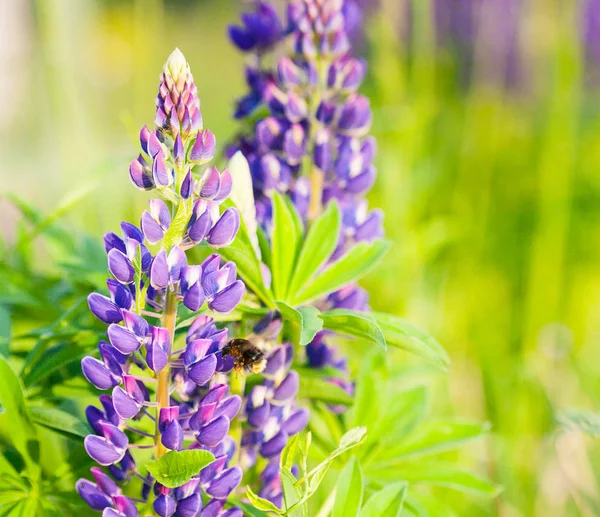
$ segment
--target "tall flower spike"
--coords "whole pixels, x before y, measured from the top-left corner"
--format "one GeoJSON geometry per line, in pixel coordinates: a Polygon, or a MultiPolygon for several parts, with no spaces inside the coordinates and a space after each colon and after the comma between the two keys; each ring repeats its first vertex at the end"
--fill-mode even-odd
{"type": "Polygon", "coordinates": [[[140,448],[152,450],[156,460],[167,452],[200,447],[213,452],[216,460],[177,490],[164,487],[149,476],[144,479],[139,501],[151,500],[156,515],[194,517],[200,514],[203,498],[208,500],[201,515],[236,515],[235,507],[223,511],[225,501],[241,480],[241,469],[229,466],[235,444],[227,435],[231,421],[241,408],[240,396],[227,396],[228,386],[222,383],[223,377],[233,366],[219,354],[226,341],[227,329],[218,329],[209,315],[202,316],[191,326],[186,349],[174,351],[178,304],[182,303],[193,312],[206,306],[206,311],[230,312],[244,296],[245,286],[237,277],[235,263],[221,264],[219,255],[212,255],[200,265],[188,264],[185,251],[201,243],[218,249],[232,242],[240,225],[236,208],[220,209],[220,204],[227,199],[232,187],[231,175],[212,166],[197,170],[213,158],[215,147],[215,136],[203,127],[199,101],[190,68],[182,53],[177,48],[165,63],[160,81],[154,129],[143,128],[140,133],[141,155],[130,164],[130,177],[134,185],[145,190],[155,189],[162,199],[151,199],[140,220],[140,228],[130,223],[121,223],[122,235],[108,232],[103,239],[111,278],[107,280],[109,296],[93,292],[88,298],[89,310],[107,325],[107,340],[99,343],[100,358],[85,357],[81,363],[84,376],[99,390],[111,390],[111,395],[100,395],[101,408],[89,405],[85,414],[94,433],[85,438],[84,445],[90,457],[108,470],[113,479],[98,467],[91,470],[96,482],[80,479],[75,489],[92,509],[103,512],[104,517],[137,517],[136,499],[125,497],[118,483],[125,483],[133,476],[140,477],[135,456],[140,448]],[[144,316],[147,305],[160,313],[160,320],[147,321],[144,316]],[[143,431],[144,425],[156,425],[155,434],[143,431]],[[157,250],[153,255],[147,247],[157,250]]]}
{"type": "MultiPolygon", "coordinates": [[[[280,33],[274,68],[269,68],[263,54],[274,46],[259,48],[251,42],[257,38],[245,22],[259,16],[266,2],[255,2],[255,12],[243,16],[243,26],[229,30],[233,43],[244,51],[254,53],[247,62],[246,77],[249,93],[238,102],[234,117],[246,120],[249,129],[229,146],[229,155],[241,150],[248,161],[252,175],[257,217],[266,234],[270,235],[272,212],[271,199],[274,191],[289,196],[303,220],[312,220],[319,216],[324,206],[335,200],[341,209],[341,228],[333,260],[345,254],[358,242],[374,240],[383,237],[382,212],[368,209],[365,196],[374,183],[376,171],[373,162],[376,151],[375,140],[368,135],[372,118],[368,99],[357,92],[366,72],[366,64],[352,55],[349,33],[356,30],[356,10],[345,0],[290,0],[287,4],[287,19],[281,24],[287,29],[280,33]]],[[[286,345],[270,354],[263,384],[255,386],[245,406],[249,430],[244,435],[245,463],[254,464],[258,456],[273,458],[261,474],[262,486],[259,493],[279,505],[281,501],[281,482],[279,478],[277,456],[286,437],[306,425],[308,414],[292,405],[297,379],[287,365],[286,345]],[[269,378],[271,368],[283,372],[275,378],[269,378]]],[[[351,393],[354,386],[347,378],[346,362],[328,342],[330,338],[326,331],[321,331],[305,349],[308,365],[315,368],[334,368],[341,372],[330,380],[351,393]]],[[[351,283],[317,303],[321,309],[341,308],[368,310],[366,291],[351,283]]],[[[337,412],[344,408],[332,407],[337,412]]]]}

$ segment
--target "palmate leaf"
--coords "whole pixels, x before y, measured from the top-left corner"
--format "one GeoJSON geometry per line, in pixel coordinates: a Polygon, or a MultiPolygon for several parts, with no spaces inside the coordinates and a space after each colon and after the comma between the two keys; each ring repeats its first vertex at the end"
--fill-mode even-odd
{"type": "Polygon", "coordinates": [[[353,337],[358,338],[361,344],[365,343],[371,345],[375,345],[386,349],[386,342],[384,336],[379,326],[368,313],[354,311],[346,309],[335,309],[322,313],[320,316],[323,321],[323,328],[353,337]]]}
{"type": "Polygon", "coordinates": [[[339,386],[318,377],[311,377],[301,376],[298,394],[298,398],[307,398],[316,401],[324,402],[330,404],[340,404],[348,406],[353,403],[353,397],[339,386]]]}
{"type": "Polygon", "coordinates": [[[310,306],[303,306],[295,309],[282,301],[276,301],[275,303],[282,317],[291,324],[293,331],[293,339],[294,343],[304,346],[311,342],[315,336],[323,327],[323,320],[319,317],[320,313],[317,308],[310,306]]]}
{"type": "Polygon", "coordinates": [[[197,476],[202,469],[214,460],[214,455],[208,451],[196,449],[191,450],[173,451],[168,452],[158,460],[149,461],[146,465],[148,470],[157,481],[169,488],[176,488],[188,482],[192,477],[197,476]]]}
{"type": "Polygon", "coordinates": [[[374,319],[378,324],[382,331],[388,346],[399,348],[437,364],[445,368],[450,364],[449,356],[442,346],[432,337],[409,322],[399,317],[389,314],[377,312],[373,312],[372,315],[374,319]]]}
{"type": "Polygon", "coordinates": [[[334,504],[332,512],[332,517],[341,517],[358,515],[362,505],[363,493],[363,480],[362,473],[359,462],[353,456],[343,469],[336,486],[336,492],[334,504]]]}
{"type": "Polygon", "coordinates": [[[34,423],[50,429],[73,439],[81,440],[91,433],[91,430],[87,424],[77,417],[59,409],[55,408],[39,406],[30,406],[31,418],[34,423]]]}
{"type": "Polygon", "coordinates": [[[360,242],[339,259],[329,265],[304,287],[290,300],[290,304],[295,306],[311,302],[333,292],[352,281],[358,280],[373,268],[378,263],[389,248],[389,242],[381,240],[370,243],[360,242]]]}
{"type": "Polygon", "coordinates": [[[332,255],[337,245],[341,219],[340,210],[336,201],[329,203],[324,213],[311,225],[303,245],[300,251],[298,259],[290,285],[289,290],[289,296],[292,300],[296,295],[313,277],[332,255]]]}
{"type": "Polygon", "coordinates": [[[273,193],[273,207],[272,254],[271,259],[272,265],[271,269],[273,290],[276,298],[282,300],[286,300],[290,279],[294,269],[298,249],[302,235],[302,230],[298,225],[297,220],[294,214],[295,210],[288,205],[282,196],[278,193],[273,193]]]}

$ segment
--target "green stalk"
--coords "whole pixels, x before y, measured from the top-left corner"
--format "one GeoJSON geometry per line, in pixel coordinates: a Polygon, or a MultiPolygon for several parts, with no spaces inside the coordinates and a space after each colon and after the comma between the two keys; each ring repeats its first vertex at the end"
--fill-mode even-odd
{"type": "MultiPolygon", "coordinates": [[[[156,419],[155,437],[156,459],[160,458],[168,451],[161,442],[161,436],[159,430],[159,421],[160,409],[170,405],[170,398],[169,394],[170,388],[170,367],[168,363],[157,375],[157,385],[156,398],[158,405],[156,419]]],[[[173,346],[178,303],[175,293],[171,290],[168,290],[166,295],[165,308],[161,325],[169,330],[171,346],[173,346]]]]}

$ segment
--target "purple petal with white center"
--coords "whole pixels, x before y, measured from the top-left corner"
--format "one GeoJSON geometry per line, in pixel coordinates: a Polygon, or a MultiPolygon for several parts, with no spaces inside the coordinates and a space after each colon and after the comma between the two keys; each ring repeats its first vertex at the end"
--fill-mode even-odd
{"type": "Polygon", "coordinates": [[[205,404],[199,407],[199,408],[192,416],[189,421],[189,425],[191,430],[198,431],[212,419],[214,415],[217,404],[218,403],[214,402],[209,404],[205,404]]]}
{"type": "Polygon", "coordinates": [[[178,501],[186,498],[197,492],[198,487],[200,482],[199,477],[193,477],[186,483],[179,487],[175,488],[174,493],[175,497],[178,501]]]}
{"type": "MultiPolygon", "coordinates": [[[[133,303],[133,296],[129,286],[125,286],[110,277],[106,282],[109,291],[111,295],[112,300],[120,309],[124,309],[129,310],[133,303]]],[[[122,320],[113,322],[117,323],[122,320]]]]}
{"type": "Polygon", "coordinates": [[[357,227],[354,237],[357,241],[370,241],[383,237],[383,212],[377,209],[370,212],[366,220],[361,225],[357,227]]]}
{"type": "Polygon", "coordinates": [[[247,410],[247,418],[248,424],[256,429],[261,429],[266,423],[270,415],[270,405],[268,401],[264,401],[264,403],[258,407],[247,410]]]}
{"type": "Polygon", "coordinates": [[[206,170],[201,179],[200,183],[202,186],[200,192],[200,197],[204,199],[210,200],[214,199],[217,195],[219,191],[220,187],[220,176],[218,171],[216,167],[211,167],[206,170]]]}
{"type": "Polygon", "coordinates": [[[210,391],[206,394],[202,400],[202,404],[208,404],[214,402],[219,403],[225,395],[227,393],[228,387],[226,384],[219,384],[210,389],[210,391]]]}
{"type": "Polygon", "coordinates": [[[206,356],[206,354],[210,347],[213,342],[209,339],[197,339],[188,344],[183,354],[183,358],[185,366],[190,366],[206,356]]]}
{"type": "Polygon", "coordinates": [[[101,362],[94,358],[87,356],[82,359],[81,364],[82,371],[87,380],[97,388],[101,390],[107,390],[119,384],[120,379],[101,362]]]}
{"type": "Polygon", "coordinates": [[[210,229],[212,223],[211,218],[209,212],[204,212],[198,217],[190,227],[188,234],[191,240],[198,243],[204,239],[207,235],[210,229]]]}
{"type": "Polygon", "coordinates": [[[152,216],[148,211],[144,211],[141,218],[141,227],[144,234],[146,238],[150,244],[155,244],[161,241],[164,236],[164,232],[160,225],[156,222],[152,216]]]}
{"type": "Polygon", "coordinates": [[[203,291],[201,287],[200,282],[196,282],[198,283],[193,284],[191,288],[187,290],[184,296],[183,302],[186,307],[190,310],[195,312],[200,309],[203,304],[205,299],[203,291]]]}
{"type": "Polygon", "coordinates": [[[141,316],[133,312],[129,311],[122,311],[123,317],[123,322],[126,328],[132,332],[141,339],[145,338],[149,330],[149,326],[146,320],[141,316]]]}
{"type": "Polygon", "coordinates": [[[288,437],[286,433],[282,431],[280,431],[272,438],[261,445],[260,450],[260,454],[267,458],[271,458],[277,456],[283,449],[287,443],[288,437]]]}
{"type": "Polygon", "coordinates": [[[140,406],[120,387],[117,386],[113,389],[112,398],[115,410],[120,417],[125,420],[132,418],[138,414],[140,410],[140,406]]]}
{"type": "Polygon", "coordinates": [[[193,365],[188,372],[188,377],[199,386],[203,386],[211,379],[215,372],[217,361],[215,355],[211,354],[193,365]]]}
{"type": "Polygon", "coordinates": [[[179,451],[183,442],[183,430],[177,419],[172,421],[172,422],[168,424],[165,430],[161,436],[161,442],[167,449],[179,451]]]}
{"type": "Polygon", "coordinates": [[[229,197],[230,193],[231,193],[233,180],[231,175],[229,171],[225,168],[221,174],[219,191],[217,195],[213,200],[218,202],[222,201],[229,197]]]}
{"type": "Polygon", "coordinates": [[[228,460],[228,457],[225,455],[217,456],[215,460],[201,470],[199,478],[201,484],[204,486],[208,485],[212,481],[222,472],[224,467],[228,460]]]}
{"type": "Polygon", "coordinates": [[[150,369],[156,373],[164,369],[168,363],[168,356],[166,352],[160,346],[153,342],[152,342],[146,346],[146,361],[150,369]]]}
{"type": "Polygon", "coordinates": [[[200,513],[199,517],[219,517],[222,509],[225,503],[225,501],[220,500],[216,499],[212,499],[206,506],[204,506],[200,513]]]}
{"type": "Polygon", "coordinates": [[[370,189],[373,185],[375,180],[376,173],[375,168],[371,165],[358,175],[350,179],[347,184],[346,190],[354,194],[359,194],[364,193],[370,189]]]}
{"type": "Polygon", "coordinates": [[[150,132],[146,125],[144,125],[141,130],[140,133],[140,144],[143,150],[146,154],[149,154],[148,145],[149,140],[150,136],[150,132]]]}
{"type": "Polygon", "coordinates": [[[162,228],[166,230],[170,225],[171,221],[171,217],[169,209],[165,203],[160,199],[151,199],[149,202],[149,211],[154,220],[159,223],[162,228]]]}
{"type": "Polygon", "coordinates": [[[122,377],[125,391],[137,404],[141,406],[145,401],[149,400],[149,395],[148,391],[143,382],[136,379],[130,375],[123,375],[122,377]]]}
{"type": "Polygon", "coordinates": [[[227,313],[234,309],[236,305],[240,302],[245,292],[245,284],[240,280],[237,281],[218,293],[209,304],[209,308],[221,313],[227,313]]]}
{"type": "Polygon", "coordinates": [[[200,494],[194,493],[188,497],[183,499],[178,500],[177,505],[177,517],[196,517],[201,507],[201,501],[200,494]]]}
{"type": "Polygon", "coordinates": [[[108,328],[107,333],[111,344],[120,352],[124,354],[130,354],[138,350],[141,345],[139,338],[132,332],[123,327],[116,324],[111,324],[108,328]]]}
{"type": "Polygon", "coordinates": [[[238,413],[241,407],[242,398],[237,395],[232,395],[223,401],[219,406],[214,416],[226,416],[231,421],[238,413]]]}
{"type": "Polygon", "coordinates": [[[288,400],[295,397],[298,391],[299,387],[299,377],[296,371],[292,370],[275,390],[273,397],[273,399],[279,401],[283,401],[288,400]]]}
{"type": "Polygon", "coordinates": [[[177,504],[175,500],[171,497],[167,495],[161,495],[154,500],[153,507],[155,512],[161,517],[170,517],[176,512],[177,508],[177,504]]]}
{"type": "Polygon", "coordinates": [[[97,293],[91,293],[87,299],[90,311],[99,319],[105,323],[117,323],[121,321],[122,317],[120,309],[113,301],[108,298],[97,293]]]}
{"type": "Polygon", "coordinates": [[[207,494],[219,499],[226,499],[231,492],[238,486],[242,478],[242,471],[240,467],[236,466],[222,472],[219,476],[210,483],[206,490],[207,494]]]}
{"type": "Polygon", "coordinates": [[[214,156],[216,148],[216,139],[212,132],[207,129],[199,132],[190,153],[190,160],[202,164],[211,160],[214,156]]]}
{"type": "Polygon", "coordinates": [[[204,445],[211,447],[215,446],[225,437],[229,430],[230,422],[228,418],[224,416],[220,416],[213,420],[203,428],[201,430],[197,437],[198,441],[204,445]]]}
{"type": "Polygon", "coordinates": [[[107,466],[116,463],[122,459],[125,453],[126,449],[118,448],[110,443],[109,443],[107,439],[93,435],[88,435],[84,441],[84,446],[89,456],[95,461],[101,465],[107,466]]]}
{"type": "Polygon", "coordinates": [[[138,511],[134,502],[125,496],[120,495],[113,497],[113,501],[117,510],[126,517],[138,517],[138,511]]]}
{"type": "Polygon", "coordinates": [[[207,275],[202,274],[202,286],[205,294],[208,299],[213,298],[218,292],[226,287],[229,274],[228,270],[222,268],[219,270],[214,272],[207,275]]]}
{"type": "Polygon", "coordinates": [[[111,478],[107,475],[98,467],[92,467],[90,470],[95,480],[98,487],[106,494],[110,496],[117,495],[121,495],[121,490],[111,478]]]}
{"type": "Polygon", "coordinates": [[[179,413],[179,406],[170,406],[161,408],[159,414],[159,430],[162,434],[166,430],[167,426],[172,422],[178,419],[179,413]]]}
{"type": "Polygon", "coordinates": [[[152,173],[154,181],[158,187],[166,187],[170,185],[172,181],[172,177],[171,173],[168,169],[163,156],[162,153],[158,153],[154,158],[152,168],[152,173]]]}
{"type": "Polygon", "coordinates": [[[143,158],[141,156],[137,158],[132,160],[129,167],[129,173],[131,182],[137,187],[143,190],[148,190],[153,189],[154,185],[153,181],[142,162],[143,158]]]}
{"type": "Polygon", "coordinates": [[[181,270],[187,266],[187,258],[184,251],[178,246],[174,246],[171,250],[167,258],[167,262],[169,271],[170,281],[174,283],[180,280],[181,270]]]}
{"type": "Polygon", "coordinates": [[[203,261],[202,265],[202,283],[205,279],[209,274],[216,272],[219,268],[220,264],[220,256],[217,254],[212,254],[203,261]]]}
{"type": "Polygon", "coordinates": [[[76,491],[85,502],[94,510],[99,511],[112,506],[112,499],[104,493],[92,482],[86,479],[79,479],[76,484],[76,491]]]}
{"type": "Polygon", "coordinates": [[[291,436],[303,430],[307,426],[310,416],[310,411],[306,408],[302,408],[296,411],[281,424],[281,429],[291,436]]]}
{"type": "Polygon", "coordinates": [[[152,157],[156,156],[158,153],[162,151],[162,147],[160,141],[157,136],[155,131],[149,134],[148,143],[148,154],[152,157]]]}
{"type": "Polygon", "coordinates": [[[263,373],[266,375],[276,375],[285,365],[285,351],[283,347],[276,347],[267,359],[267,364],[263,373]]]}
{"type": "Polygon", "coordinates": [[[123,354],[118,351],[111,345],[105,341],[101,341],[99,344],[100,355],[106,367],[114,374],[119,377],[122,375],[122,365],[126,364],[128,356],[123,354]]]}
{"type": "Polygon", "coordinates": [[[167,258],[165,250],[161,249],[152,261],[150,268],[150,284],[156,289],[162,289],[168,286],[169,280],[169,271],[167,263],[167,258]]]}
{"type": "Polygon", "coordinates": [[[212,247],[217,248],[228,246],[232,242],[236,235],[240,225],[239,212],[233,207],[226,210],[215,224],[208,234],[207,241],[212,247]]]}

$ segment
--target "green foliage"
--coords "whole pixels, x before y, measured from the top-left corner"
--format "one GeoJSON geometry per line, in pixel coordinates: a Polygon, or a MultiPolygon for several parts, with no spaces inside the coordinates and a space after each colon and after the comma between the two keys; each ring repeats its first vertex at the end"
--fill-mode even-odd
{"type": "Polygon", "coordinates": [[[583,410],[581,409],[569,408],[558,413],[556,417],[557,423],[560,429],[566,431],[580,431],[596,438],[600,437],[600,414],[590,411],[583,410]]]}
{"type": "Polygon", "coordinates": [[[160,459],[147,462],[146,467],[148,471],[155,479],[168,488],[176,488],[186,483],[193,477],[197,475],[200,471],[214,460],[214,455],[208,451],[197,449],[192,450],[170,451],[163,455],[160,459]]]}

